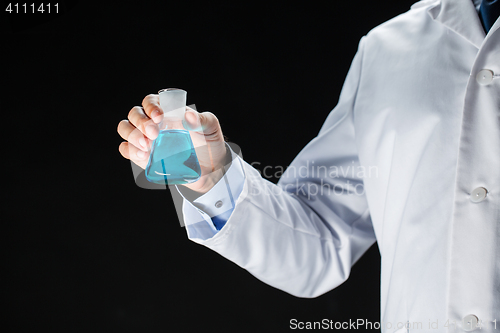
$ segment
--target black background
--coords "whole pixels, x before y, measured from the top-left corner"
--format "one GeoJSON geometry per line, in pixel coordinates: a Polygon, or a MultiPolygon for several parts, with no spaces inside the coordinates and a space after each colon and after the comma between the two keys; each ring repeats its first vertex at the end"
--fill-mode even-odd
{"type": "Polygon", "coordinates": [[[1,297],[7,302],[6,323],[9,332],[124,332],[197,331],[216,329],[220,332],[289,332],[289,320],[308,321],[326,319],[337,321],[362,319],[379,321],[380,255],[375,244],[353,268],[349,280],[333,291],[313,299],[300,299],[267,285],[213,251],[188,240],[177,219],[169,191],[147,190],[135,186],[130,164],[117,150],[122,141],[115,128],[134,105],[140,105],[144,96],[170,86],[188,90],[188,104],[196,104],[198,111],[211,111],[219,118],[224,134],[241,147],[245,161],[285,167],[316,134],[336,102],[360,38],[380,23],[408,10],[413,1],[386,1],[266,3],[244,2],[236,4],[160,1],[110,4],[62,1],[60,15],[2,14],[2,93],[4,184],[2,247],[5,255],[1,297]]]}

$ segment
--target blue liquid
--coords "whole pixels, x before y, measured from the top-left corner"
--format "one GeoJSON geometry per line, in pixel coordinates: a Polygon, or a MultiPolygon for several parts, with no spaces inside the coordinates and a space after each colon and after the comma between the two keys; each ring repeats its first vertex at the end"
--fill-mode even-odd
{"type": "Polygon", "coordinates": [[[153,183],[165,185],[175,185],[191,183],[199,179],[201,175],[201,169],[188,131],[175,129],[160,131],[159,136],[155,139],[146,170],[146,176],[147,180],[153,183]]]}

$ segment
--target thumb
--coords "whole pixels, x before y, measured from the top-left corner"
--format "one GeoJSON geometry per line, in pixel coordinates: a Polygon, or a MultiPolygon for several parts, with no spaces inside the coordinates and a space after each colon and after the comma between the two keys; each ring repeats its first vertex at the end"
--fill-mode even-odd
{"type": "Polygon", "coordinates": [[[221,132],[220,126],[219,122],[217,118],[213,113],[209,112],[198,113],[198,112],[192,109],[188,108],[185,113],[185,121],[182,123],[187,130],[192,131],[203,132],[207,138],[215,138],[219,136],[222,137],[221,132]]]}

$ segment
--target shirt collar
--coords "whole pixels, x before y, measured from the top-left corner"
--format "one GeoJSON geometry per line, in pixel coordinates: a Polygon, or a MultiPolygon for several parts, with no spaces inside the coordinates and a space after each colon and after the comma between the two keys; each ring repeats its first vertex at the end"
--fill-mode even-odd
{"type": "MultiPolygon", "coordinates": [[[[479,49],[484,40],[486,35],[480,21],[476,8],[476,2],[473,0],[442,0],[429,8],[428,12],[433,19],[441,23],[463,37],[479,49]]],[[[495,26],[489,31],[491,32],[495,26]]],[[[498,29],[498,24],[495,25],[498,29]]]]}

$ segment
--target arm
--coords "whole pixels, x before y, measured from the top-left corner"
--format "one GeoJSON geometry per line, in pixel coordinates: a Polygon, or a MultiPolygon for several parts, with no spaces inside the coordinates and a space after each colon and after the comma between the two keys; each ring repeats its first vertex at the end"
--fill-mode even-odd
{"type": "MultiPolygon", "coordinates": [[[[190,239],[213,250],[247,270],[262,281],[296,296],[305,297],[315,297],[335,288],[348,278],[351,267],[375,241],[362,180],[353,172],[359,164],[355,139],[353,112],[361,69],[361,62],[363,51],[363,40],[349,70],[338,104],[330,114],[317,137],[312,140],[295,159],[276,186],[261,177],[259,172],[238,157],[243,171],[243,187],[232,213],[224,227],[210,238],[202,238],[187,234],[190,239]]],[[[186,202],[183,209],[186,221],[200,221],[204,218],[186,202]]]]}

